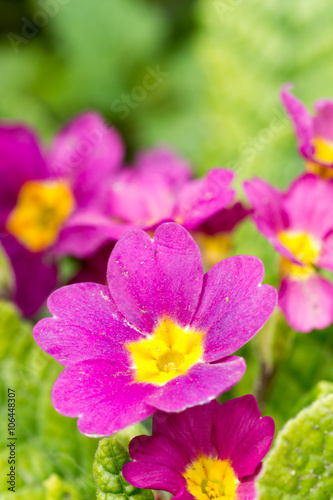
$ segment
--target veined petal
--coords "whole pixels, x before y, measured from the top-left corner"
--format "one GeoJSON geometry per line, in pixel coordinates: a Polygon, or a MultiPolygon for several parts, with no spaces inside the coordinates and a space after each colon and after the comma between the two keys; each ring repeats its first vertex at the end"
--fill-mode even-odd
{"type": "Polygon", "coordinates": [[[168,318],[182,326],[187,326],[190,322],[197,306],[202,286],[203,273],[200,252],[193,239],[185,229],[175,223],[169,223],[159,226],[154,235],[154,241],[145,232],[138,230],[128,232],[116,245],[110,257],[107,276],[111,294],[117,307],[128,320],[143,332],[151,333],[162,318],[168,318]]]}
{"type": "Polygon", "coordinates": [[[200,331],[207,332],[204,341],[204,360],[208,362],[214,361],[233,353],[252,338],[266,322],[274,310],[277,300],[277,295],[275,289],[268,285],[261,285],[264,273],[263,265],[259,258],[248,256],[237,256],[225,259],[217,264],[205,275],[203,289],[199,305],[191,326],[200,331]]]}

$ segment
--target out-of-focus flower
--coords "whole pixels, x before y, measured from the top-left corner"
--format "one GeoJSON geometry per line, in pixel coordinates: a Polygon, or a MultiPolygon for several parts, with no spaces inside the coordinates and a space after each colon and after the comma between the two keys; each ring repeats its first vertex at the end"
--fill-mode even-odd
{"type": "Polygon", "coordinates": [[[226,259],[215,266],[204,277],[199,249],[190,234],[177,223],[165,223],[156,229],[153,240],[145,231],[131,230],[116,244],[109,259],[107,276],[108,286],[86,283],[70,285],[57,290],[49,297],[48,306],[54,317],[41,320],[34,328],[35,341],[66,368],[56,381],[52,394],[53,405],[58,412],[70,417],[79,417],[78,425],[81,432],[88,435],[109,435],[149,416],[157,409],[170,412],[178,412],[186,408],[206,402],[232,387],[244,375],[245,363],[243,359],[231,355],[254,336],[273,312],[277,300],[275,288],[261,284],[264,272],[262,262],[255,257],[239,256],[226,259]]]}
{"type": "Polygon", "coordinates": [[[111,187],[110,214],[117,219],[145,230],[152,230],[164,221],[174,221],[182,225],[189,230],[195,230],[212,216],[227,206],[233,201],[235,193],[229,186],[234,176],[232,171],[220,168],[210,170],[204,178],[192,179],[190,166],[170,150],[164,148],[148,151],[139,155],[133,167],[125,168],[116,175],[111,187]]]}
{"type": "Polygon", "coordinates": [[[282,278],[279,294],[279,304],[287,320],[294,329],[306,333],[315,328],[319,330],[330,325],[333,320],[333,284],[318,274],[316,268],[323,268],[333,271],[333,213],[332,209],[333,189],[333,180],[326,182],[312,174],[305,174],[292,183],[286,193],[281,192],[264,181],[258,178],[245,183],[246,194],[254,209],[254,214],[253,218],[259,231],[267,238],[281,255],[280,268],[282,278]]]}
{"type": "Polygon", "coordinates": [[[288,114],[292,121],[298,142],[299,153],[305,158],[307,171],[314,173],[325,179],[329,179],[333,177],[333,101],[326,99],[318,100],[315,104],[315,115],[312,117],[302,102],[290,93],[291,84],[286,84],[283,88],[281,94],[282,101],[288,114]]]}
{"type": "Polygon", "coordinates": [[[244,207],[239,201],[230,207],[223,209],[211,217],[197,228],[194,234],[194,236],[200,248],[203,258],[203,260],[209,268],[228,256],[229,253],[232,247],[232,233],[235,227],[251,213],[251,209],[244,207]]]}
{"type": "Polygon", "coordinates": [[[189,409],[177,414],[169,414],[158,411],[153,417],[153,436],[137,436],[130,443],[129,452],[133,461],[124,465],[122,472],[127,481],[137,487],[158,489],[170,492],[179,500],[211,500],[216,499],[227,500],[255,500],[256,496],[255,480],[261,470],[262,460],[269,450],[274,436],[274,420],[269,417],[262,418],[254,396],[249,395],[226,402],[221,405],[216,401],[189,409]]]}
{"type": "Polygon", "coordinates": [[[2,180],[0,186],[0,220],[1,242],[11,262],[15,279],[15,301],[25,314],[29,316],[35,313],[55,286],[57,273],[54,261],[54,256],[68,253],[79,257],[91,255],[108,237],[105,225],[109,222],[100,210],[107,205],[108,193],[103,180],[109,178],[120,165],[123,153],[121,140],[115,131],[106,127],[100,117],[94,113],[88,113],[77,118],[56,138],[50,154],[43,154],[35,135],[28,129],[22,126],[4,125],[0,126],[0,171],[2,180]]]}

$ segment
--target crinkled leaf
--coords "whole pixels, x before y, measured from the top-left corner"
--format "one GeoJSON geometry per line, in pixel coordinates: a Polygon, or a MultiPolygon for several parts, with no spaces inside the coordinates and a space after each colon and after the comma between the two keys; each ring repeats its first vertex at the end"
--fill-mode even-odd
{"type": "Polygon", "coordinates": [[[278,436],[274,447],[266,460],[263,473],[258,482],[259,492],[259,499],[264,500],[268,499],[281,500],[332,500],[333,483],[333,397],[332,384],[326,384],[320,388],[324,395],[300,412],[295,418],[290,420],[281,431],[278,436]]]}
{"type": "Polygon", "coordinates": [[[124,445],[115,437],[101,439],[99,443],[93,467],[94,477],[98,488],[97,495],[97,500],[127,500],[130,498],[133,500],[153,500],[153,494],[150,490],[138,489],[128,483],[122,476],[121,471],[124,464],[130,461],[129,453],[124,445]]]}

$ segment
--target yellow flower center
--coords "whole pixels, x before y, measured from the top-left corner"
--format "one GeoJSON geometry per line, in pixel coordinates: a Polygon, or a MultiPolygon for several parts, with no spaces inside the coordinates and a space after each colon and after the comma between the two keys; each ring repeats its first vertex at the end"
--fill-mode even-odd
{"type": "Polygon", "coordinates": [[[37,252],[41,251],[54,243],[57,238],[63,224],[72,212],[74,208],[74,199],[72,194],[66,183],[62,181],[32,181],[24,184],[19,193],[17,204],[10,214],[7,220],[6,225],[7,230],[12,234],[26,247],[33,252],[37,252]]]}
{"type": "Polygon", "coordinates": [[[199,233],[194,235],[202,254],[204,263],[208,269],[212,267],[219,262],[228,256],[228,254],[231,248],[231,239],[230,234],[226,233],[221,233],[214,235],[208,235],[203,233],[199,233]]]}
{"type": "MultiPolygon", "coordinates": [[[[313,144],[315,147],[315,159],[320,162],[329,164],[333,163],[333,143],[324,139],[318,138],[313,139],[313,144]]],[[[308,161],[306,164],[306,170],[317,175],[326,180],[332,178],[333,178],[333,169],[324,167],[313,162],[308,161]]]]}
{"type": "Polygon", "coordinates": [[[303,266],[294,263],[283,256],[281,259],[280,269],[283,276],[292,276],[298,278],[306,278],[314,272],[314,266],[318,259],[321,248],[320,244],[311,234],[288,231],[279,233],[278,237],[282,244],[291,251],[298,260],[304,264],[303,266]]]}
{"type": "Polygon", "coordinates": [[[136,381],[162,385],[176,377],[187,372],[193,365],[201,361],[201,357],[203,352],[202,342],[204,334],[182,328],[168,319],[163,319],[152,335],[145,339],[126,345],[132,356],[133,363],[136,373],[136,381]]]}
{"type": "Polygon", "coordinates": [[[198,500],[210,500],[214,499],[229,500],[237,500],[236,491],[239,481],[231,465],[229,460],[222,460],[206,457],[201,455],[195,463],[189,465],[182,477],[186,479],[188,491],[198,500]]]}

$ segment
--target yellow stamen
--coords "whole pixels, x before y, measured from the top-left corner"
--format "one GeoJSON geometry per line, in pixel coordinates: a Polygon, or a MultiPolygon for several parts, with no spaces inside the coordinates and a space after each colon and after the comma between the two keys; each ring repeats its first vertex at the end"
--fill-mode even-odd
{"type": "MultiPolygon", "coordinates": [[[[324,139],[318,137],[313,140],[313,144],[315,147],[315,159],[320,162],[328,165],[333,163],[333,142],[328,141],[324,139]]],[[[333,178],[333,169],[331,168],[319,165],[315,162],[307,161],[306,164],[306,170],[319,176],[325,180],[333,178]]]]}
{"type": "Polygon", "coordinates": [[[205,334],[189,330],[185,330],[168,319],[163,319],[159,325],[151,336],[138,342],[131,343],[126,346],[131,353],[136,374],[136,381],[156,384],[161,385],[178,376],[185,373],[195,364],[201,361],[201,357],[203,352],[202,341],[205,334]]]}
{"type": "Polygon", "coordinates": [[[43,250],[54,243],[57,238],[63,224],[72,212],[74,208],[74,198],[69,188],[65,182],[61,181],[32,181],[24,184],[19,193],[17,204],[10,214],[7,220],[6,225],[7,230],[12,234],[26,247],[33,252],[38,252],[43,250]]]}
{"type": "Polygon", "coordinates": [[[292,252],[296,259],[300,261],[303,265],[299,265],[284,257],[281,258],[280,269],[283,276],[290,276],[301,279],[306,278],[315,272],[314,266],[319,258],[321,248],[320,244],[311,234],[289,231],[279,233],[278,237],[281,242],[286,248],[292,252]]]}
{"type": "Polygon", "coordinates": [[[236,490],[239,482],[229,460],[221,460],[200,455],[195,463],[190,464],[183,475],[186,480],[188,491],[198,500],[212,500],[216,499],[225,500],[237,500],[237,495],[236,490]]]}

